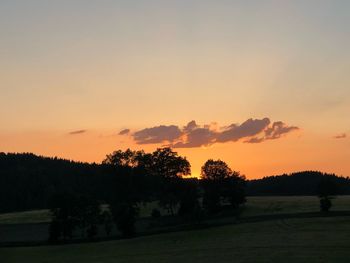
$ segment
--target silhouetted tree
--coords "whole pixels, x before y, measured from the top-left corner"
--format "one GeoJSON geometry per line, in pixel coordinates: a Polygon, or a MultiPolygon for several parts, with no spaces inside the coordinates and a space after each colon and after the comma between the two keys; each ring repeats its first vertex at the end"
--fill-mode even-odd
{"type": "Polygon", "coordinates": [[[320,210],[323,212],[328,212],[332,206],[331,198],[327,196],[323,196],[325,197],[320,197],[320,210]]]}
{"type": "Polygon", "coordinates": [[[320,210],[323,212],[328,212],[332,206],[332,202],[331,200],[333,199],[337,192],[337,188],[333,180],[332,181],[330,177],[324,177],[326,178],[322,178],[318,186],[318,194],[320,201],[320,210]]]}
{"type": "Polygon", "coordinates": [[[114,151],[112,154],[108,154],[103,162],[103,164],[114,165],[112,166],[123,167],[135,167],[139,164],[138,163],[136,156],[141,155],[145,152],[142,151],[138,152],[130,150],[132,149],[128,149],[125,151],[120,150],[114,151]]]}
{"type": "Polygon", "coordinates": [[[209,213],[215,213],[221,210],[221,205],[222,189],[224,180],[227,179],[232,172],[226,163],[220,160],[214,160],[210,159],[201,167],[201,175],[203,183],[204,191],[203,201],[203,205],[209,213]]]}
{"type": "Polygon", "coordinates": [[[237,208],[241,204],[245,202],[245,177],[240,175],[239,172],[232,171],[229,167],[224,161],[218,160],[214,160],[210,159],[203,165],[201,170],[202,182],[204,190],[203,200],[203,204],[206,209],[209,213],[215,213],[219,211],[223,202],[228,202],[233,206],[231,207],[237,208]]]}
{"type": "Polygon", "coordinates": [[[73,232],[76,228],[80,228],[83,235],[86,231],[88,237],[92,238],[97,235],[97,227],[99,219],[100,213],[100,206],[98,202],[94,199],[83,196],[79,196],[71,194],[65,193],[67,194],[57,194],[52,197],[50,204],[50,209],[52,216],[52,220],[49,231],[50,236],[50,240],[56,241],[62,237],[64,241],[68,238],[72,240],[73,232]]]}
{"type": "Polygon", "coordinates": [[[120,232],[122,233],[123,237],[130,237],[134,235],[135,229],[135,223],[138,213],[138,209],[134,204],[125,202],[120,202],[122,203],[115,204],[111,207],[113,216],[117,227],[120,232]]]}
{"type": "Polygon", "coordinates": [[[78,224],[82,231],[86,233],[89,238],[93,238],[97,235],[98,229],[97,227],[98,225],[101,213],[100,203],[96,201],[96,200],[89,197],[83,196],[79,196],[78,199],[78,204],[79,206],[77,218],[78,224]]]}
{"type": "Polygon", "coordinates": [[[160,218],[161,216],[161,211],[160,213],[159,209],[155,208],[153,209],[152,210],[151,216],[154,218],[160,218]]]}
{"type": "Polygon", "coordinates": [[[172,151],[172,149],[168,147],[163,148],[159,148],[152,153],[152,172],[163,177],[167,179],[173,178],[177,179],[183,176],[190,175],[191,171],[191,166],[187,159],[183,157],[179,156],[177,152],[172,151]]]}
{"type": "Polygon", "coordinates": [[[201,176],[203,180],[208,180],[214,182],[218,182],[229,177],[232,173],[232,171],[224,161],[218,160],[209,159],[202,167],[201,170],[201,176]]]}
{"type": "Polygon", "coordinates": [[[175,214],[175,211],[180,202],[181,198],[182,191],[181,187],[182,183],[182,176],[190,175],[191,171],[191,167],[189,163],[186,158],[180,156],[170,148],[166,147],[167,148],[159,148],[154,152],[152,154],[152,158],[151,173],[161,178],[162,178],[162,184],[163,186],[159,198],[159,202],[160,206],[166,209],[173,215],[175,214]]]}
{"type": "Polygon", "coordinates": [[[178,214],[182,216],[196,216],[196,213],[198,213],[198,209],[200,209],[200,207],[198,199],[199,195],[198,191],[197,180],[195,179],[185,179],[187,180],[183,180],[181,187],[180,207],[179,208],[178,214]]]}
{"type": "Polygon", "coordinates": [[[52,216],[52,222],[50,228],[50,240],[57,240],[62,236],[64,240],[72,238],[74,229],[78,226],[79,222],[78,220],[79,208],[77,197],[71,194],[58,194],[53,196],[50,202],[50,209],[52,216]],[[59,230],[59,233],[56,232],[59,230]]]}
{"type": "Polygon", "coordinates": [[[240,174],[239,172],[233,171],[230,175],[230,176],[224,179],[223,180],[223,197],[226,201],[230,203],[233,208],[237,208],[242,204],[246,202],[245,192],[246,182],[245,176],[240,174]]]}
{"type": "Polygon", "coordinates": [[[54,219],[50,222],[49,229],[49,241],[54,243],[58,241],[61,237],[62,234],[61,225],[60,221],[54,219]]]}
{"type": "Polygon", "coordinates": [[[105,232],[107,236],[110,236],[113,226],[113,217],[110,211],[109,210],[105,210],[101,215],[101,221],[104,226],[105,232]]]}

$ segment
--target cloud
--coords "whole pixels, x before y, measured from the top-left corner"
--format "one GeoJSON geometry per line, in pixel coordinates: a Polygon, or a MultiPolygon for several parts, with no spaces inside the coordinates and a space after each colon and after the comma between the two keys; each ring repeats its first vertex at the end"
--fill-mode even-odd
{"type": "Polygon", "coordinates": [[[253,137],[249,139],[243,142],[247,143],[260,143],[264,141],[266,139],[263,138],[253,137]]]}
{"type": "Polygon", "coordinates": [[[289,126],[284,123],[280,121],[273,123],[272,127],[269,128],[265,130],[265,139],[277,139],[281,137],[283,135],[288,133],[292,131],[298,130],[299,128],[295,126],[289,126]]]}
{"type": "Polygon", "coordinates": [[[192,148],[196,147],[207,146],[212,144],[215,143],[216,139],[216,132],[212,131],[205,127],[206,128],[197,128],[190,131],[187,135],[186,141],[184,142],[178,142],[173,145],[171,145],[175,148],[192,148]]]}
{"type": "MultiPolygon", "coordinates": [[[[284,135],[299,129],[297,126],[289,126],[280,121],[272,123],[269,118],[257,119],[250,118],[241,124],[233,124],[224,127],[220,127],[215,123],[199,125],[193,120],[181,128],[174,125],[167,126],[163,125],[143,129],[130,134],[137,144],[157,144],[162,143],[175,148],[192,148],[196,147],[209,146],[216,143],[236,142],[241,140],[247,143],[260,143],[267,140],[278,139],[284,135]]],[[[129,131],[124,133],[125,135],[129,133],[129,131]]]]}
{"type": "Polygon", "coordinates": [[[168,142],[172,143],[182,135],[182,131],[180,130],[178,126],[172,125],[168,126],[162,125],[150,128],[146,128],[142,130],[138,131],[133,134],[133,138],[134,138],[137,144],[152,144],[168,142]]]}
{"type": "Polygon", "coordinates": [[[340,134],[333,137],[335,139],[343,139],[347,138],[347,134],[345,133],[341,134],[340,134]]]}
{"type": "Polygon", "coordinates": [[[240,125],[234,124],[230,125],[227,129],[220,133],[217,139],[217,142],[222,142],[237,141],[243,138],[247,137],[251,137],[256,135],[260,133],[265,129],[267,128],[271,121],[267,118],[265,118],[260,120],[258,119],[249,119],[240,125]]]}
{"type": "Polygon", "coordinates": [[[119,135],[127,135],[130,131],[130,129],[125,129],[121,130],[118,134],[119,135]]]}
{"type": "Polygon", "coordinates": [[[293,131],[299,130],[299,128],[295,126],[289,126],[284,123],[280,121],[276,121],[278,122],[275,122],[271,125],[264,129],[264,130],[260,137],[253,137],[248,139],[243,142],[248,143],[259,143],[263,142],[267,140],[272,140],[281,138],[284,135],[293,131]]]}
{"type": "Polygon", "coordinates": [[[198,126],[194,120],[190,121],[185,127],[184,125],[183,131],[186,132],[190,132],[195,129],[199,127],[198,126]]]}
{"type": "Polygon", "coordinates": [[[73,131],[69,132],[69,135],[75,135],[82,134],[87,132],[87,130],[75,130],[77,131],[73,131]]]}

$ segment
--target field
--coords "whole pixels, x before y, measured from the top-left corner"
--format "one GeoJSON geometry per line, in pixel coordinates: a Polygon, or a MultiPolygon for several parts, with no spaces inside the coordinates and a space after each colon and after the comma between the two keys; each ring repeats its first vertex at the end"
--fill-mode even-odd
{"type": "MultiPolygon", "coordinates": [[[[271,196],[269,197],[248,197],[242,216],[244,217],[249,216],[253,216],[269,214],[289,213],[310,212],[315,212],[319,211],[319,199],[314,196],[271,196]]],[[[13,213],[0,214],[0,224],[17,224],[49,222],[50,220],[50,214],[48,210],[37,210],[33,211],[29,211],[13,213]]],[[[350,196],[339,196],[332,200],[333,204],[333,210],[341,211],[346,210],[350,210],[350,196]]],[[[155,202],[140,207],[140,216],[145,217],[150,216],[153,208],[159,208],[155,202]]],[[[163,215],[167,214],[167,211],[160,209],[162,214],[163,215]]]]}
{"type": "Polygon", "coordinates": [[[93,262],[130,262],[199,262],[203,263],[208,262],[305,262],[309,263],[318,262],[349,262],[350,256],[350,217],[343,218],[323,218],[282,220],[226,226],[207,229],[164,234],[125,240],[58,246],[28,247],[20,248],[0,248],[0,262],[6,263],[19,262],[33,263],[84,262],[88,263],[93,262]]]}
{"type": "MultiPolygon", "coordinates": [[[[350,217],[311,218],[277,219],[266,221],[229,225],[204,229],[169,233],[140,237],[132,239],[68,245],[7,248],[0,248],[0,263],[25,262],[53,263],[60,262],[129,262],[182,262],[278,262],[350,262],[350,217]]],[[[294,214],[302,212],[315,212],[320,210],[317,197],[249,197],[242,217],[247,218],[253,216],[276,214],[294,214]]],[[[50,219],[48,210],[34,211],[0,215],[3,227],[19,227],[13,223],[45,222],[50,219]]],[[[333,210],[343,211],[350,210],[350,196],[342,196],[334,200],[333,210]]],[[[144,207],[142,213],[146,216],[155,204],[144,207]]]]}
{"type": "MultiPolygon", "coordinates": [[[[308,212],[316,212],[320,210],[319,205],[319,201],[318,197],[312,196],[268,196],[266,197],[248,197],[246,205],[242,215],[244,217],[261,215],[270,214],[282,214],[308,212]]],[[[333,205],[332,210],[339,211],[346,211],[350,210],[350,196],[338,196],[332,200],[333,205]]]]}

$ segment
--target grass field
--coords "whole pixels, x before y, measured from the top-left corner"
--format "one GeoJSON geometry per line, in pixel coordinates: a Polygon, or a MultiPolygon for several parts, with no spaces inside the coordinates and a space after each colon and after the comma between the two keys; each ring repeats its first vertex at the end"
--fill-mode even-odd
{"type": "MultiPolygon", "coordinates": [[[[269,197],[248,197],[242,216],[252,216],[268,214],[287,213],[312,212],[319,211],[319,199],[314,196],[273,196],[269,197]]],[[[50,221],[50,214],[48,210],[37,210],[35,211],[29,211],[12,213],[0,214],[0,224],[37,223],[50,221]]],[[[342,210],[350,210],[350,196],[339,196],[333,200],[333,210],[341,211],[342,210]]],[[[140,216],[145,217],[150,216],[153,208],[158,208],[157,203],[153,202],[146,205],[145,206],[141,205],[140,210],[140,216]]],[[[162,214],[163,215],[167,214],[167,211],[160,209],[162,214]]]]}
{"type": "Polygon", "coordinates": [[[0,224],[16,224],[35,223],[48,222],[51,220],[51,216],[49,211],[47,210],[32,210],[34,211],[30,211],[18,212],[10,213],[0,214],[0,224]]]}
{"type": "MultiPolygon", "coordinates": [[[[316,212],[320,210],[319,205],[319,201],[318,197],[314,196],[268,196],[264,197],[248,197],[245,206],[242,216],[252,216],[270,214],[289,213],[312,212],[316,212]]],[[[339,211],[350,210],[350,196],[338,196],[332,200],[333,206],[330,210],[339,211]]]]}
{"type": "Polygon", "coordinates": [[[72,245],[13,248],[0,248],[0,262],[5,263],[19,262],[34,263],[83,262],[89,263],[96,262],[104,263],[115,262],[152,262],[156,263],[161,262],[199,262],[203,263],[210,262],[305,262],[309,263],[318,262],[350,262],[350,217],[345,217],[336,218],[320,218],[279,220],[256,223],[250,223],[211,228],[210,229],[171,233],[124,240],[72,245]]]}

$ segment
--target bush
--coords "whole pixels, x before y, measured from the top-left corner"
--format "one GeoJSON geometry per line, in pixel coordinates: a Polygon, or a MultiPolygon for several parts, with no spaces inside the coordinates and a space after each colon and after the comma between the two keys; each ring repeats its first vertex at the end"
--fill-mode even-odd
{"type": "Polygon", "coordinates": [[[320,210],[323,212],[328,212],[330,209],[332,205],[331,199],[328,197],[322,197],[324,198],[320,198],[320,210]]]}
{"type": "Polygon", "coordinates": [[[161,213],[160,213],[159,209],[156,209],[156,208],[152,210],[151,216],[154,218],[160,218],[161,217],[161,213]]]}
{"type": "Polygon", "coordinates": [[[52,242],[56,242],[60,239],[61,235],[61,226],[60,222],[56,220],[52,220],[52,221],[49,226],[49,241],[52,242]]]}
{"type": "Polygon", "coordinates": [[[120,203],[113,206],[112,207],[112,211],[115,222],[118,229],[122,234],[123,237],[130,237],[134,235],[135,229],[135,222],[138,214],[138,210],[136,206],[134,204],[126,203],[120,203]]]}

